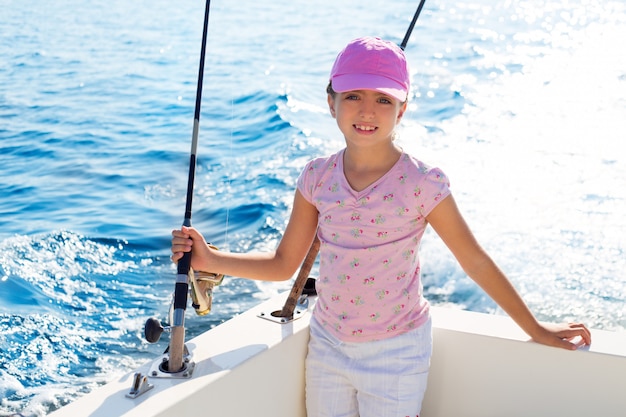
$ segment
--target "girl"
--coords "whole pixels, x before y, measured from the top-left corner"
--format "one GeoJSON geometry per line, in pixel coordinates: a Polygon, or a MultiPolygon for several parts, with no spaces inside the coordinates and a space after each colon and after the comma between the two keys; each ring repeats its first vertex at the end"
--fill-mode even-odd
{"type": "Polygon", "coordinates": [[[276,250],[270,253],[226,253],[213,250],[197,230],[185,227],[172,233],[172,261],[177,262],[185,252],[192,251],[192,269],[260,280],[285,280],[291,278],[307,253],[316,233],[320,239],[320,276],[317,282],[318,299],[311,322],[309,349],[306,361],[306,392],[307,412],[310,417],[382,417],[415,416],[419,414],[426,385],[432,345],[429,306],[422,293],[418,247],[426,227],[429,223],[454,255],[466,273],[492,297],[532,339],[539,343],[573,350],[578,347],[571,340],[580,338],[579,344],[591,344],[590,331],[582,324],[544,324],[537,321],[506,277],[478,243],[461,215],[450,190],[447,175],[405,153],[394,143],[395,129],[406,111],[409,86],[409,72],[404,53],[394,44],[372,36],[352,40],[338,56],[333,66],[327,91],[329,109],[345,139],[346,147],[336,154],[308,162],[298,180],[292,212],[283,237],[276,250]]]}

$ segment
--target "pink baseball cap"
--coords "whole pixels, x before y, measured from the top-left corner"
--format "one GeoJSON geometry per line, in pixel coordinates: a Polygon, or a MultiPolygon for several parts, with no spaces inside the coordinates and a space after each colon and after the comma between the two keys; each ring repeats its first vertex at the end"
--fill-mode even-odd
{"type": "Polygon", "coordinates": [[[337,92],[343,92],[355,90],[372,90],[381,92],[397,99],[401,102],[406,101],[410,85],[408,65],[403,51],[394,43],[375,37],[362,37],[351,41],[338,55],[332,68],[330,78],[333,90],[337,92]]]}

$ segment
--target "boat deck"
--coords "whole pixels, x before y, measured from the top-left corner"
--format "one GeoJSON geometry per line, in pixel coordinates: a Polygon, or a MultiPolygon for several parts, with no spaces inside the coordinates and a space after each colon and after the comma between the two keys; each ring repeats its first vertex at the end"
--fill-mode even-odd
{"type": "MultiPolygon", "coordinates": [[[[433,308],[434,349],[428,387],[421,417],[528,417],[580,416],[625,417],[626,407],[626,334],[594,330],[592,345],[573,352],[534,344],[509,318],[442,308],[433,308]]],[[[136,399],[127,398],[135,372],[148,373],[151,362],[53,413],[52,417],[159,417],[208,415],[215,416],[237,416],[305,417],[304,400],[304,359],[308,337],[309,312],[291,323],[281,324],[258,317],[261,313],[270,314],[282,307],[287,294],[282,294],[189,341],[187,345],[192,354],[195,365],[193,376],[188,379],[148,378],[154,388],[136,399]]]]}

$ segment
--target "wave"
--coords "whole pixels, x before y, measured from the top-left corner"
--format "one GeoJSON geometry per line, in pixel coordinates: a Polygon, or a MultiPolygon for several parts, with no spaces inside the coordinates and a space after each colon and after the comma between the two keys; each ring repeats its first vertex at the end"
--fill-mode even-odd
{"type": "MultiPolygon", "coordinates": [[[[143,338],[143,325],[148,317],[166,318],[175,280],[175,270],[164,250],[155,250],[154,241],[147,244],[109,238],[90,238],[68,230],[35,235],[16,235],[0,241],[0,383],[0,394],[3,398],[0,413],[20,412],[41,416],[69,402],[119,374],[161,354],[166,347],[167,339],[151,346],[143,338]]],[[[193,337],[257,303],[255,284],[244,280],[235,280],[217,290],[212,315],[199,317],[189,313],[187,323],[188,337],[193,337]]],[[[262,207],[243,209],[253,215],[262,207]]],[[[167,243],[164,236],[162,247],[167,243]]]]}
{"type": "Polygon", "coordinates": [[[38,415],[64,404],[82,392],[106,381],[119,369],[128,369],[138,365],[139,361],[155,354],[155,349],[148,346],[140,334],[143,320],[156,312],[167,296],[167,291],[150,289],[148,277],[159,270],[158,258],[121,240],[91,239],[69,231],[58,231],[51,234],[9,237],[0,243],[0,347],[0,372],[3,376],[0,388],[8,411],[21,411],[18,406],[28,400],[29,411],[38,415]]]}

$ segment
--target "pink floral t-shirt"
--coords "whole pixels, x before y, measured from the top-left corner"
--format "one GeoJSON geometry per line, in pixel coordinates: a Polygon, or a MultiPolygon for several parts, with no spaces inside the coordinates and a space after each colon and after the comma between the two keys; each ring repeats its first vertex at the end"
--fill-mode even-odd
{"type": "Polygon", "coordinates": [[[318,235],[320,239],[320,274],[317,284],[318,299],[314,312],[315,319],[343,341],[368,341],[382,339],[406,332],[419,326],[428,320],[429,303],[423,298],[418,251],[419,243],[427,225],[425,218],[438,203],[450,194],[448,178],[440,169],[430,167],[404,152],[398,161],[384,176],[360,192],[353,190],[343,174],[343,150],[329,157],[316,159],[308,163],[298,179],[298,190],[319,212],[318,235]]]}

